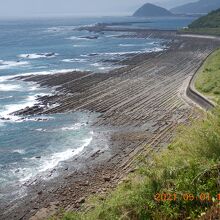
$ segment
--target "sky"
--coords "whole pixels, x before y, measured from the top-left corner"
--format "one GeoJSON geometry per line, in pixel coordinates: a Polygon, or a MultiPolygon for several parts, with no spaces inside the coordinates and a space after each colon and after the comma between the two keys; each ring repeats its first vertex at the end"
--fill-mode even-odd
{"type": "Polygon", "coordinates": [[[0,17],[24,17],[47,16],[60,16],[64,15],[83,16],[87,15],[90,16],[97,16],[126,15],[130,15],[138,8],[145,3],[151,3],[168,8],[168,9],[185,3],[192,2],[198,0],[0,0],[0,17]]]}

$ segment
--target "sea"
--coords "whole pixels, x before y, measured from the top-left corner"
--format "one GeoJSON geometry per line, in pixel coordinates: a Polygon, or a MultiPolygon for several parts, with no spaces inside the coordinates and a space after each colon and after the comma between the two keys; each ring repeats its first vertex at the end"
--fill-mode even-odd
{"type": "Polygon", "coordinates": [[[122,67],[112,62],[104,62],[104,60],[126,59],[126,55],[164,50],[164,40],[148,38],[146,39],[123,37],[118,37],[125,33],[111,31],[109,32],[94,33],[86,31],[79,31],[78,28],[84,26],[90,26],[100,23],[113,23],[118,22],[118,24],[128,28],[138,28],[174,30],[187,26],[195,18],[191,17],[159,18],[108,17],[68,17],[64,18],[45,18],[0,20],[0,200],[7,199],[10,193],[10,198],[15,198],[24,194],[21,188],[26,182],[35,177],[51,170],[58,166],[62,165],[62,162],[80,154],[87,148],[93,139],[94,134],[92,124],[99,113],[83,112],[72,112],[61,114],[24,117],[13,115],[13,112],[17,111],[26,107],[30,107],[37,104],[37,98],[41,96],[54,94],[54,88],[42,88],[35,83],[19,81],[14,79],[14,77],[32,74],[37,75],[73,71],[73,70],[99,72],[107,75],[110,70],[122,67]]]}

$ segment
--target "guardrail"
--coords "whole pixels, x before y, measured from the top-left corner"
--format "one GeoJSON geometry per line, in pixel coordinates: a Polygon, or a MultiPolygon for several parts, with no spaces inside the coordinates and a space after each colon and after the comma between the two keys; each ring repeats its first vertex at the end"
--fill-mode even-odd
{"type": "Polygon", "coordinates": [[[210,110],[216,106],[211,102],[199,94],[195,91],[189,86],[188,87],[186,93],[187,96],[201,107],[207,111],[210,110]]]}

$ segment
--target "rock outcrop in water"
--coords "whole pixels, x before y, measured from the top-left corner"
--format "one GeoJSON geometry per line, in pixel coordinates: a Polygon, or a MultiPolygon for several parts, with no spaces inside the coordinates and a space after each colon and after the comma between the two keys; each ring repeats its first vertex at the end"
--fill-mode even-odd
{"type": "Polygon", "coordinates": [[[173,14],[171,12],[164,8],[154,5],[154,4],[147,3],[145,4],[134,13],[133,16],[138,17],[154,17],[169,16],[173,16],[173,14]]]}

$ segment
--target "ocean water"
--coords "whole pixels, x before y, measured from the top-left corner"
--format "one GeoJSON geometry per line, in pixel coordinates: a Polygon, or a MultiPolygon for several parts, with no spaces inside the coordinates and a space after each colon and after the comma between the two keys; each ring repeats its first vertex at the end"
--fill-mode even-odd
{"type": "Polygon", "coordinates": [[[102,72],[107,75],[109,70],[120,67],[117,63],[105,62],[107,60],[120,60],[125,59],[127,54],[157,51],[165,49],[161,44],[165,41],[161,39],[152,39],[118,38],[124,33],[116,32],[91,33],[86,31],[77,31],[76,28],[87,25],[92,25],[102,22],[108,23],[115,22],[130,22],[135,21],[135,23],[124,24],[124,27],[132,28],[137,27],[144,28],[175,29],[187,26],[194,18],[157,18],[137,19],[129,17],[113,18],[107,17],[105,18],[69,18],[22,20],[4,20],[0,21],[0,120],[0,199],[7,197],[8,192],[14,196],[19,194],[19,187],[28,180],[43,172],[53,169],[61,163],[66,160],[81,153],[89,145],[93,138],[93,130],[91,125],[98,114],[86,112],[79,112],[53,115],[29,117],[24,118],[13,115],[12,113],[20,109],[37,104],[36,98],[40,96],[47,95],[54,93],[52,89],[44,88],[40,88],[37,84],[33,83],[18,81],[13,79],[14,76],[33,74],[53,74],[57,72],[64,72],[74,70],[102,72]]]}

